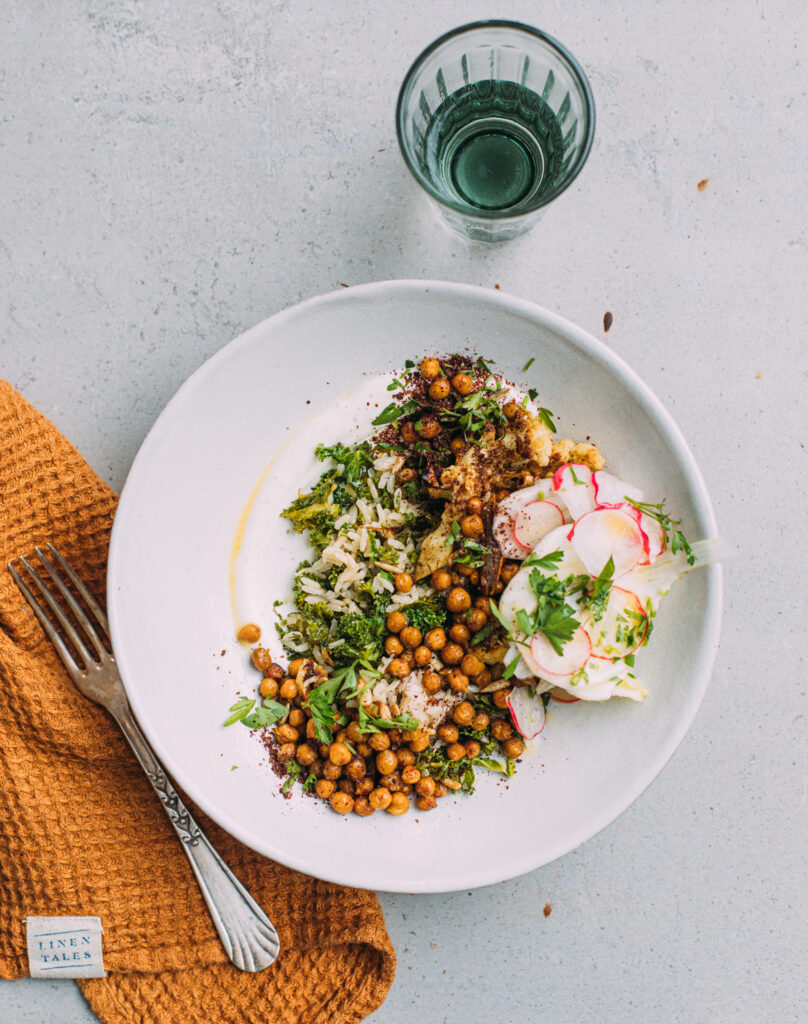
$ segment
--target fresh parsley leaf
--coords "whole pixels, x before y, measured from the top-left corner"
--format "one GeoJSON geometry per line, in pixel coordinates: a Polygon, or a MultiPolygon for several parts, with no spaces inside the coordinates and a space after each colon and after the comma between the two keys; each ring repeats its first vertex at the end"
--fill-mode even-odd
{"type": "Polygon", "coordinates": [[[397,390],[401,390],[404,386],[401,381],[397,380],[399,379],[395,377],[387,387],[387,391],[391,392],[397,390]]]}
{"type": "Polygon", "coordinates": [[[541,422],[551,431],[555,433],[557,429],[553,419],[553,414],[548,408],[540,407],[538,411],[538,415],[541,422]]]}
{"type": "Polygon", "coordinates": [[[306,706],[311,710],[317,738],[320,743],[330,743],[333,738],[331,728],[337,721],[338,712],[335,703],[338,696],[343,690],[350,691],[356,691],[356,662],[337,671],[328,679],[311,690],[306,700],[306,706]]]}
{"type": "Polygon", "coordinates": [[[288,776],[281,787],[281,792],[285,794],[290,792],[301,773],[302,769],[300,765],[295,761],[285,761],[284,766],[288,776]]]}
{"type": "Polygon", "coordinates": [[[564,645],[568,642],[579,625],[574,616],[574,609],[566,603],[566,582],[562,582],[555,576],[547,576],[535,567],[530,573],[529,584],[537,600],[537,608],[532,620],[533,630],[542,632],[558,655],[562,654],[564,645]]]}
{"type": "Polygon", "coordinates": [[[470,646],[477,646],[490,636],[493,629],[493,624],[489,622],[478,631],[472,635],[470,642],[470,646]]]}
{"type": "Polygon", "coordinates": [[[611,556],[600,572],[592,581],[591,589],[586,598],[586,604],[593,614],[595,621],[599,621],[604,614],[611,590],[614,572],[614,562],[611,556]]]}
{"type": "Polygon", "coordinates": [[[551,572],[562,561],[564,556],[562,550],[558,550],[541,557],[536,556],[535,553],[531,553],[523,563],[523,567],[534,567],[551,572]]]}
{"type": "Polygon", "coordinates": [[[415,364],[411,359],[407,359],[404,364],[405,368],[406,369],[410,369],[414,368],[415,364]]]}
{"type": "Polygon", "coordinates": [[[674,528],[682,524],[680,520],[671,518],[664,509],[665,499],[659,503],[648,503],[634,500],[627,496],[625,500],[642,513],[656,520],[662,528],[667,541],[671,544],[671,549],[674,554],[681,550],[685,553],[687,563],[691,565],[695,564],[695,554],[684,533],[674,528]]]}
{"type": "Polygon", "coordinates": [[[382,425],[393,422],[402,417],[410,415],[418,410],[418,403],[413,400],[409,400],[399,407],[394,403],[390,403],[371,423],[375,426],[382,425]]]}
{"type": "Polygon", "coordinates": [[[261,705],[251,714],[242,719],[244,725],[251,729],[268,727],[278,721],[288,712],[289,708],[285,705],[269,698],[266,698],[261,705]]]}

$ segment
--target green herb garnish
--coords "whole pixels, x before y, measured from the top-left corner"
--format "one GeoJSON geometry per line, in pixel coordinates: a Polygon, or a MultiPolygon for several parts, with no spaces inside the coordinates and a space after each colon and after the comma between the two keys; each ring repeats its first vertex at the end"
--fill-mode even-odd
{"type": "Polygon", "coordinates": [[[665,500],[656,504],[636,501],[626,496],[625,500],[639,511],[657,521],[663,529],[666,539],[671,545],[671,549],[674,554],[680,550],[684,551],[688,565],[692,566],[695,562],[695,554],[690,544],[682,532],[673,528],[680,525],[682,521],[673,519],[664,511],[665,500]]]}
{"type": "MultiPolygon", "coordinates": [[[[557,429],[553,419],[553,414],[548,408],[540,407],[538,411],[538,415],[541,422],[551,431],[555,433],[557,429]]],[[[530,398],[535,399],[536,394],[532,394],[530,398]]]]}
{"type": "Polygon", "coordinates": [[[528,371],[535,361],[535,357],[531,357],[527,362],[523,368],[523,372],[524,372],[528,371]]]}
{"type": "Polygon", "coordinates": [[[401,418],[412,414],[418,411],[419,407],[418,403],[413,400],[410,400],[399,406],[392,402],[372,421],[372,425],[376,426],[391,423],[401,418]]]}

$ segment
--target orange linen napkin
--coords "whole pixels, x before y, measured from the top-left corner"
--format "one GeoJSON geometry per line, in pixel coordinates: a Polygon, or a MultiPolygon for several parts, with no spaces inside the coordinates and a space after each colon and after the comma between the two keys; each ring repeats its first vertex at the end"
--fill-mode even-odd
{"type": "Polygon", "coordinates": [[[282,953],[274,965],[258,975],[242,973],[228,962],[181,847],[155,795],[116,726],[103,710],[80,697],[5,568],[7,561],[51,540],[103,602],[107,547],[117,499],[59,432],[8,384],[0,383],[0,977],[12,979],[28,974],[25,916],[100,916],[107,977],[79,982],[93,1010],[106,1024],[273,1024],[358,1022],[381,1004],[394,978],[395,956],[375,894],[317,881],[258,856],[203,817],[200,822],[223,857],[265,910],[279,932],[282,953]]]}

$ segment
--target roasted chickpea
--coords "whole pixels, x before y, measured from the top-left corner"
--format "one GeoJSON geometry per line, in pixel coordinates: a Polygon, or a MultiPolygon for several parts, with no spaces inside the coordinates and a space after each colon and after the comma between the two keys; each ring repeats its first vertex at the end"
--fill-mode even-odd
{"type": "Polygon", "coordinates": [[[409,742],[409,750],[416,754],[420,753],[427,749],[430,743],[430,737],[425,733],[420,733],[409,742]]]}
{"type": "Polygon", "coordinates": [[[452,723],[446,723],[439,728],[437,732],[438,736],[444,743],[449,744],[456,743],[459,737],[459,731],[457,726],[452,723]]]}
{"type": "Polygon", "coordinates": [[[454,587],[448,594],[446,600],[447,609],[453,613],[467,611],[471,605],[471,598],[469,592],[463,588],[459,587],[454,587]]]}
{"type": "Polygon", "coordinates": [[[510,687],[504,687],[493,692],[492,696],[493,702],[498,708],[503,709],[507,708],[508,700],[512,691],[510,687]]]}
{"type": "Polygon", "coordinates": [[[437,782],[434,794],[434,797],[437,799],[444,797],[450,791],[442,782],[437,782]]]}
{"type": "Polygon", "coordinates": [[[341,792],[346,793],[353,797],[355,794],[355,788],[353,780],[342,777],[337,784],[337,789],[341,792]]]}
{"type": "Polygon", "coordinates": [[[355,791],[357,795],[368,796],[375,787],[375,783],[371,777],[366,776],[355,781],[355,791]]]}
{"type": "Polygon", "coordinates": [[[401,777],[404,783],[410,785],[417,784],[421,777],[421,772],[414,765],[410,765],[403,768],[401,772],[401,777]]]}
{"type": "Polygon", "coordinates": [[[421,644],[422,636],[421,630],[416,627],[407,625],[399,632],[399,638],[404,647],[413,650],[421,644]]]}
{"type": "Polygon", "coordinates": [[[460,529],[462,534],[466,537],[474,539],[479,538],[484,533],[484,525],[481,517],[477,514],[469,514],[461,518],[460,523],[460,529]]]}
{"type": "Polygon", "coordinates": [[[483,711],[476,711],[470,727],[475,731],[481,732],[488,728],[490,719],[487,713],[483,711]]]}
{"type": "Polygon", "coordinates": [[[397,591],[403,593],[407,593],[412,589],[413,581],[409,573],[402,572],[396,574],[394,578],[394,584],[397,591]]]}
{"type": "Polygon", "coordinates": [[[433,628],[427,632],[424,638],[424,644],[432,651],[440,651],[446,645],[446,634],[443,628],[433,628]]]}
{"type": "Polygon", "coordinates": [[[274,679],[268,677],[261,680],[259,687],[259,693],[262,698],[270,698],[274,697],[278,694],[279,688],[278,682],[274,679]]]}
{"type": "Polygon", "coordinates": [[[466,756],[465,747],[459,743],[453,743],[448,745],[445,752],[447,757],[450,761],[458,761],[466,756]]]}
{"type": "Polygon", "coordinates": [[[370,805],[376,810],[384,810],[391,804],[392,794],[384,787],[380,787],[371,791],[368,797],[370,805]]]}
{"type": "Polygon", "coordinates": [[[344,766],[352,759],[352,755],[348,747],[343,742],[332,742],[329,747],[328,757],[330,762],[335,765],[344,766]]]}
{"type": "Polygon", "coordinates": [[[422,776],[415,785],[416,792],[421,796],[429,797],[433,796],[436,788],[435,780],[428,776],[422,776]]]}
{"type": "Polygon", "coordinates": [[[432,573],[430,581],[433,588],[438,591],[442,591],[448,589],[451,584],[451,578],[449,572],[444,569],[439,569],[432,573]]]}
{"type": "Polygon", "coordinates": [[[471,580],[474,574],[475,570],[473,567],[463,564],[456,564],[455,567],[457,574],[464,580],[471,580]]]}
{"type": "Polygon", "coordinates": [[[450,448],[457,458],[462,455],[469,447],[468,442],[462,437],[455,437],[450,442],[450,448]]]}
{"type": "Polygon", "coordinates": [[[433,809],[437,806],[437,802],[434,796],[418,796],[416,799],[416,805],[419,810],[425,811],[433,809]]]}
{"type": "Polygon", "coordinates": [[[364,758],[368,758],[372,756],[373,752],[372,748],[363,740],[356,744],[356,751],[359,756],[364,758]]]}
{"type": "Polygon", "coordinates": [[[395,771],[398,765],[398,758],[395,752],[389,749],[378,752],[375,761],[376,768],[381,775],[388,775],[395,771]]]}
{"type": "Polygon", "coordinates": [[[318,748],[318,755],[325,760],[329,759],[328,758],[330,744],[324,743],[326,744],[320,744],[318,748]]]}
{"type": "Polygon", "coordinates": [[[353,812],[361,816],[369,816],[374,813],[374,809],[366,796],[356,796],[354,799],[354,803],[353,812]]]}
{"type": "Polygon", "coordinates": [[[403,742],[401,730],[397,729],[390,729],[389,733],[391,744],[394,749],[403,742]]]}
{"type": "Polygon", "coordinates": [[[282,699],[291,701],[297,697],[298,693],[297,683],[292,678],[286,678],[280,685],[279,694],[282,699]]]}
{"type": "Polygon", "coordinates": [[[448,643],[440,653],[441,659],[445,665],[450,666],[458,665],[464,656],[464,652],[462,647],[455,643],[448,643]]]}
{"type": "Polygon", "coordinates": [[[345,731],[347,739],[354,744],[360,742],[363,737],[359,729],[359,724],[357,720],[352,720],[347,726],[345,731]]]}
{"type": "Polygon", "coordinates": [[[451,388],[448,380],[444,377],[437,377],[431,384],[428,390],[429,396],[434,400],[441,400],[446,398],[450,394],[451,388]]]}
{"type": "Polygon", "coordinates": [[[353,810],[354,804],[354,800],[351,795],[340,790],[336,790],[330,798],[330,803],[333,810],[340,814],[344,815],[349,813],[353,810]]]}
{"type": "Polygon", "coordinates": [[[455,390],[460,394],[465,396],[471,393],[474,389],[474,385],[471,377],[463,372],[453,375],[451,383],[455,390]]]}
{"type": "Polygon", "coordinates": [[[513,735],[513,727],[504,719],[497,718],[493,720],[490,725],[491,736],[498,741],[504,741],[513,735]]]}
{"type": "Polygon", "coordinates": [[[323,767],[322,774],[325,779],[336,782],[342,776],[342,766],[335,764],[329,760],[326,760],[323,767]]]}
{"type": "Polygon", "coordinates": [[[391,656],[395,656],[401,654],[405,648],[398,636],[392,634],[387,636],[384,642],[384,647],[387,654],[391,656]]]}
{"type": "Polygon", "coordinates": [[[409,766],[414,765],[416,761],[416,756],[409,747],[402,748],[399,748],[396,752],[399,767],[402,768],[409,766]]]}
{"type": "Polygon", "coordinates": [[[317,758],[317,754],[313,747],[302,742],[297,748],[296,755],[296,759],[299,764],[305,767],[313,765],[317,758]]]}
{"type": "Polygon", "coordinates": [[[430,663],[432,656],[431,650],[426,646],[417,646],[414,651],[413,655],[416,666],[423,667],[430,663]]]}
{"type": "Polygon", "coordinates": [[[469,642],[471,634],[469,628],[462,623],[456,623],[449,629],[449,636],[455,643],[462,644],[466,644],[469,642]]]}
{"type": "Polygon", "coordinates": [[[402,467],[396,474],[397,481],[402,484],[410,483],[417,479],[418,474],[415,469],[408,467],[402,467]]]}
{"type": "Polygon", "coordinates": [[[469,758],[473,758],[479,756],[482,747],[478,741],[469,739],[464,742],[464,746],[466,754],[469,758]]]}
{"type": "Polygon", "coordinates": [[[417,440],[417,436],[415,432],[414,426],[411,421],[406,421],[401,423],[399,429],[403,441],[408,444],[414,444],[417,440]]]}
{"type": "Polygon", "coordinates": [[[475,679],[475,683],[480,690],[484,690],[492,681],[491,671],[486,666],[484,668],[475,679]]]}
{"type": "Polygon", "coordinates": [[[435,693],[442,688],[442,680],[438,673],[432,671],[428,671],[424,673],[422,680],[422,687],[429,693],[435,693]]]}
{"type": "Polygon", "coordinates": [[[398,633],[408,624],[405,615],[399,611],[393,611],[388,614],[386,618],[386,627],[390,633],[398,633]]]}
{"type": "Polygon", "coordinates": [[[514,563],[505,563],[502,567],[500,574],[502,580],[507,583],[513,579],[519,570],[519,566],[514,563]]]}
{"type": "Polygon", "coordinates": [[[260,627],[253,623],[247,623],[240,628],[237,633],[237,638],[240,642],[247,643],[256,643],[260,639],[261,633],[260,627]]]}
{"type": "Polygon", "coordinates": [[[296,743],[289,741],[279,745],[277,755],[280,762],[283,763],[294,760],[296,755],[296,743]]]}
{"type": "Polygon", "coordinates": [[[502,744],[503,753],[510,758],[518,758],[523,754],[525,749],[523,740],[517,736],[512,736],[504,741],[502,744]]]}
{"type": "Polygon", "coordinates": [[[425,380],[432,381],[436,379],[441,373],[440,363],[436,358],[428,357],[423,359],[420,365],[420,371],[421,375],[425,380]]]}
{"type": "Polygon", "coordinates": [[[386,809],[389,814],[399,815],[407,813],[409,809],[409,799],[404,793],[400,792],[392,793],[390,804],[386,809]]]}
{"type": "Polygon", "coordinates": [[[511,401],[502,406],[502,411],[508,420],[514,420],[519,414],[519,407],[516,403],[511,401]]]}
{"type": "Polygon", "coordinates": [[[298,673],[305,663],[305,659],[299,658],[290,662],[288,668],[288,674],[292,677],[296,677],[298,673]]]}
{"type": "Polygon", "coordinates": [[[378,780],[379,785],[389,790],[391,793],[400,792],[402,788],[403,784],[399,773],[396,771],[388,775],[381,775],[378,780]]]}
{"type": "Polygon", "coordinates": [[[309,718],[306,723],[305,731],[305,735],[307,739],[317,739],[317,732],[316,725],[313,719],[309,718]]]}
{"type": "Polygon", "coordinates": [[[336,782],[323,778],[318,780],[315,786],[315,791],[317,795],[324,799],[329,799],[336,790],[336,782]]]}
{"type": "Polygon", "coordinates": [[[259,646],[254,648],[251,654],[251,660],[254,667],[263,672],[268,671],[272,664],[272,659],[268,650],[263,647],[259,646]]]}
{"type": "Polygon", "coordinates": [[[473,632],[477,632],[485,626],[488,620],[487,614],[479,608],[471,608],[466,614],[466,622],[469,628],[473,632]]]}
{"type": "Polygon", "coordinates": [[[381,732],[371,734],[368,740],[368,744],[373,750],[378,752],[389,749],[391,745],[390,739],[386,732],[381,732]]]}
{"type": "Polygon", "coordinates": [[[306,722],[306,717],[304,712],[299,708],[292,708],[289,712],[287,720],[288,724],[293,726],[298,729],[303,727],[306,722]]]}
{"type": "Polygon", "coordinates": [[[466,503],[466,507],[469,514],[478,515],[481,513],[483,507],[483,503],[481,499],[477,497],[471,497],[466,503]]]}
{"type": "Polygon", "coordinates": [[[355,781],[361,779],[366,775],[367,769],[364,759],[358,756],[354,756],[344,767],[344,774],[355,781]]]}
{"type": "Polygon", "coordinates": [[[472,678],[478,677],[485,667],[484,663],[475,655],[470,653],[464,656],[461,663],[461,670],[467,675],[472,678]]]}
{"type": "Polygon", "coordinates": [[[423,438],[428,440],[435,438],[443,430],[436,416],[427,416],[418,421],[421,424],[415,428],[417,433],[423,438]]]}
{"type": "Polygon", "coordinates": [[[452,690],[456,692],[464,692],[468,689],[469,683],[469,677],[456,668],[449,671],[447,675],[447,680],[452,690]]]}
{"type": "Polygon", "coordinates": [[[387,665],[387,672],[391,675],[398,678],[403,678],[408,675],[410,671],[410,667],[404,659],[396,657],[387,665]]]}
{"type": "Polygon", "coordinates": [[[472,704],[468,701],[463,701],[454,708],[452,714],[452,718],[456,725],[463,727],[470,725],[473,720],[475,712],[472,704]]]}

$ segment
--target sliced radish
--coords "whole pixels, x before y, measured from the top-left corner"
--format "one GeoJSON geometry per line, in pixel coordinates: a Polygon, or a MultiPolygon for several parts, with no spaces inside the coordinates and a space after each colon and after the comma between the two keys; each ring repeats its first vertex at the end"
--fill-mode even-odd
{"type": "Polygon", "coordinates": [[[553,487],[566,506],[573,520],[577,520],[595,507],[595,490],[592,478],[592,473],[587,465],[580,463],[569,463],[560,467],[553,476],[553,487]]]}
{"type": "Polygon", "coordinates": [[[654,562],[665,549],[666,545],[666,540],[665,533],[659,522],[651,517],[640,513],[640,527],[647,539],[646,548],[646,555],[645,562],[639,564],[649,564],[654,562]]]}
{"type": "Polygon", "coordinates": [[[592,646],[592,657],[610,661],[616,661],[624,658],[641,646],[648,630],[648,617],[640,599],[634,592],[612,585],[603,615],[596,621],[592,620],[587,624],[592,646]]]}
{"type": "Polygon", "coordinates": [[[564,703],[570,703],[579,702],[580,698],[573,696],[561,687],[554,687],[550,692],[551,699],[557,702],[564,703]]]}
{"type": "Polygon", "coordinates": [[[532,550],[538,542],[552,530],[564,524],[564,514],[556,503],[545,500],[538,500],[530,502],[521,508],[514,521],[513,534],[517,543],[526,548],[532,550]]]}
{"type": "Polygon", "coordinates": [[[515,537],[514,532],[515,521],[520,511],[525,505],[539,500],[539,494],[545,495],[546,488],[538,484],[515,491],[497,504],[494,514],[493,525],[493,534],[503,554],[506,558],[523,560],[532,548],[518,542],[515,537]]]}
{"type": "Polygon", "coordinates": [[[592,474],[594,490],[596,505],[620,505],[630,498],[634,501],[641,501],[644,493],[639,489],[625,482],[612,474],[599,469],[592,474]]]}
{"type": "Polygon", "coordinates": [[[516,729],[525,739],[532,739],[539,735],[544,728],[545,720],[545,711],[542,699],[531,695],[528,687],[520,687],[513,690],[507,702],[516,729]]]}
{"type": "Polygon", "coordinates": [[[589,637],[585,629],[579,626],[564,646],[560,655],[555,650],[545,635],[539,631],[530,639],[530,653],[543,678],[552,682],[554,677],[568,677],[583,668],[590,656],[591,646],[589,637]]]}
{"type": "Polygon", "coordinates": [[[638,564],[646,554],[646,539],[636,519],[623,509],[607,507],[596,509],[582,516],[575,524],[569,534],[571,543],[590,575],[597,576],[612,557],[614,564],[613,579],[617,579],[638,564]]]}

